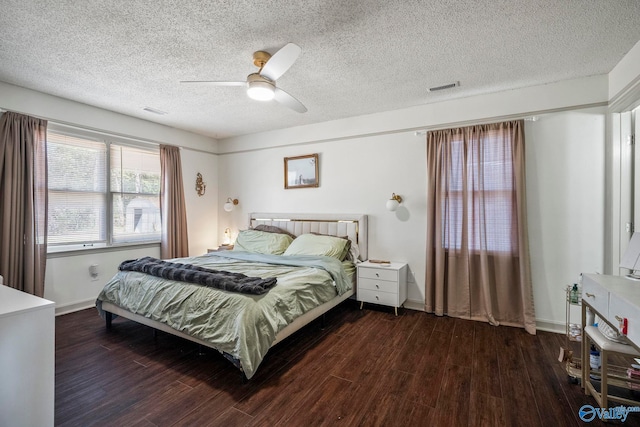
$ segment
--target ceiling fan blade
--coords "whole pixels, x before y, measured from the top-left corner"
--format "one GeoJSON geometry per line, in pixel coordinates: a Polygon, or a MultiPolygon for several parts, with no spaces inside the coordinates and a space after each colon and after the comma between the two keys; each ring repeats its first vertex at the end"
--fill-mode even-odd
{"type": "Polygon", "coordinates": [[[303,113],[307,112],[307,108],[299,101],[295,98],[283,90],[279,88],[275,88],[275,95],[274,99],[281,104],[298,112],[303,113]]]}
{"type": "Polygon", "coordinates": [[[246,81],[241,82],[209,81],[180,81],[180,83],[191,83],[206,84],[218,86],[245,86],[247,85],[246,81]]]}
{"type": "Polygon", "coordinates": [[[260,72],[260,75],[269,79],[272,81],[276,81],[280,77],[291,67],[301,53],[301,48],[297,45],[293,43],[288,43],[274,54],[271,57],[262,68],[260,72]]]}

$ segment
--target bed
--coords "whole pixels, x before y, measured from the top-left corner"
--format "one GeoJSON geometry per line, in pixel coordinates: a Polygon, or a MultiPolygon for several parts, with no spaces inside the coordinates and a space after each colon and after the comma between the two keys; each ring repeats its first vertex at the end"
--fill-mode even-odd
{"type": "Polygon", "coordinates": [[[96,302],[97,309],[110,329],[113,317],[120,316],[217,350],[235,365],[247,380],[253,376],[270,348],[353,295],[355,291],[356,263],[367,259],[367,216],[358,214],[337,215],[333,214],[316,215],[308,214],[251,213],[247,230],[240,230],[233,250],[213,252],[200,256],[168,260],[131,260],[129,265],[121,264],[121,270],[105,285],[96,302]],[[220,288],[210,286],[209,277],[199,283],[182,282],[186,274],[205,278],[212,270],[215,274],[212,283],[220,288]],[[243,284],[227,286],[229,276],[243,284]],[[162,273],[157,276],[148,274],[152,268],[162,273]],[[185,273],[182,268],[193,269],[185,273]]]}

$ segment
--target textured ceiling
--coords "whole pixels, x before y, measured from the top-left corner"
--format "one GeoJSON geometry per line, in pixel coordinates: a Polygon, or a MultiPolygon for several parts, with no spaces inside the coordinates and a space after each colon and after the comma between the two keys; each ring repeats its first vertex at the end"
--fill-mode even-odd
{"type": "Polygon", "coordinates": [[[640,0],[358,0],[309,0],[302,2],[259,0],[203,1],[131,0],[2,0],[0,18],[0,81],[217,138],[301,125],[419,105],[449,99],[606,73],[640,40],[640,0]],[[274,102],[262,103],[248,99],[242,88],[184,85],[179,80],[244,80],[248,74],[257,71],[251,60],[253,51],[266,50],[273,53],[290,41],[302,47],[302,55],[277,84],[305,104],[309,111],[301,115],[274,102]],[[427,88],[460,81],[462,86],[445,92],[428,93],[427,88]],[[162,117],[143,111],[146,106],[169,112],[162,117]]]}

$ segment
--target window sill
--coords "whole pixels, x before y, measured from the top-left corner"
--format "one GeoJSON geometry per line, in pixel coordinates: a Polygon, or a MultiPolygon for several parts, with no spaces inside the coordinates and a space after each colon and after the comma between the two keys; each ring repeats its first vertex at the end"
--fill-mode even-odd
{"type": "Polygon", "coordinates": [[[156,241],[157,242],[129,243],[119,244],[107,246],[108,245],[96,246],[79,246],[65,247],[57,246],[59,247],[48,248],[47,254],[47,258],[54,258],[74,256],[95,253],[99,253],[121,251],[125,251],[133,249],[146,248],[154,248],[160,246],[160,242],[156,241]]]}

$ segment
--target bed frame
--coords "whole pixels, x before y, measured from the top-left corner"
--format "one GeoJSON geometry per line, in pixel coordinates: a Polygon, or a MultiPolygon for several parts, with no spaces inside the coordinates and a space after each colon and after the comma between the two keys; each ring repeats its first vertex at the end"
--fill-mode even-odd
{"type": "MultiPolygon", "coordinates": [[[[249,227],[252,228],[260,224],[271,225],[284,229],[297,236],[303,234],[312,232],[336,236],[347,236],[352,240],[358,243],[360,254],[359,260],[366,260],[368,256],[368,243],[367,239],[368,231],[367,215],[357,214],[297,214],[275,213],[251,213],[249,217],[249,227]]],[[[207,342],[174,329],[164,324],[134,313],[107,302],[102,302],[102,308],[105,312],[106,327],[110,330],[114,314],[153,328],[191,341],[210,348],[216,348],[207,342]]],[[[313,309],[296,319],[278,333],[272,347],[286,338],[355,294],[355,285],[351,290],[313,309]]]]}

